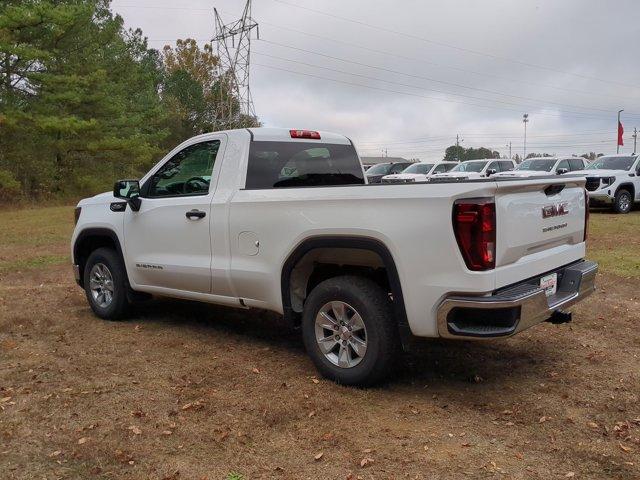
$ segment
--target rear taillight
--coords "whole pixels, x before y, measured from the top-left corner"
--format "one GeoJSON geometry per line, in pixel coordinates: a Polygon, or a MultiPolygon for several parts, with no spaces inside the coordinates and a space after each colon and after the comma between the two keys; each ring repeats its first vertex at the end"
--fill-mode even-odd
{"type": "Polygon", "coordinates": [[[317,139],[321,139],[319,132],[315,131],[305,130],[290,130],[290,134],[291,138],[317,139]]]}
{"type": "Polygon", "coordinates": [[[475,271],[489,270],[495,268],[496,236],[496,225],[495,204],[492,199],[467,199],[456,201],[453,209],[453,226],[457,242],[468,269],[475,271]]]}
{"type": "Polygon", "coordinates": [[[584,191],[585,203],[585,213],[584,232],[583,241],[585,241],[586,242],[588,234],[588,230],[589,216],[590,215],[589,208],[589,196],[587,191],[585,187],[584,191]]]}

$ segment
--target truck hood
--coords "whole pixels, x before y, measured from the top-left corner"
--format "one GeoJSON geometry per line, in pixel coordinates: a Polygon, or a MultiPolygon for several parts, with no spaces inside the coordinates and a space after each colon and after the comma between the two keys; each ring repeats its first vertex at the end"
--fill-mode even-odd
{"type": "Polygon", "coordinates": [[[92,197],[86,198],[79,201],[78,206],[86,205],[111,203],[117,199],[113,196],[113,192],[103,192],[92,197]]]}
{"type": "Polygon", "coordinates": [[[551,172],[541,171],[521,170],[523,171],[514,171],[500,172],[495,174],[494,177],[502,178],[506,177],[511,178],[520,178],[537,177],[553,175],[551,172]]]}
{"type": "Polygon", "coordinates": [[[586,170],[573,171],[569,173],[574,174],[583,175],[591,177],[600,177],[623,176],[632,172],[624,170],[600,169],[584,169],[586,170]]]}
{"type": "Polygon", "coordinates": [[[395,174],[387,175],[383,177],[383,180],[410,180],[412,179],[416,181],[426,178],[426,174],[405,174],[399,173],[401,174],[395,174]]]}
{"type": "Polygon", "coordinates": [[[484,175],[478,172],[447,172],[445,173],[441,173],[433,175],[432,174],[432,178],[446,178],[467,179],[473,179],[484,178],[484,175]]]}

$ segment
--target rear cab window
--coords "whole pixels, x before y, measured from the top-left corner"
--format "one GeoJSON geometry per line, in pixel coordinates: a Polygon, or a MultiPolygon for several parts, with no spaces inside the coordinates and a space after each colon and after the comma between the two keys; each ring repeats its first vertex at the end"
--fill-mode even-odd
{"type": "Polygon", "coordinates": [[[251,141],[250,148],[245,189],[265,189],[295,187],[332,186],[341,185],[360,185],[365,183],[362,168],[355,149],[352,145],[311,142],[251,141]]]}

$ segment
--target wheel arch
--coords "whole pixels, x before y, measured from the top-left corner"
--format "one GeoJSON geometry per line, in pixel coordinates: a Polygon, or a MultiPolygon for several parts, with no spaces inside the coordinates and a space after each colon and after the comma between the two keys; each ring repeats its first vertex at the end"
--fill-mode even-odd
{"type": "Polygon", "coordinates": [[[124,257],[119,238],[115,231],[108,228],[88,228],[81,231],[76,238],[73,247],[73,264],[79,266],[80,274],[79,283],[81,287],[84,287],[84,277],[83,273],[86,262],[92,252],[98,248],[107,247],[115,249],[118,255],[124,260],[124,257]]]}
{"type": "Polygon", "coordinates": [[[408,326],[402,287],[394,258],[386,245],[379,240],[370,237],[354,236],[318,236],[305,239],[295,247],[284,262],[281,273],[281,289],[283,309],[283,313],[286,320],[294,324],[298,322],[300,314],[293,309],[292,302],[291,279],[295,267],[305,256],[315,250],[328,249],[350,249],[361,250],[374,253],[380,258],[385,269],[388,282],[394,301],[394,311],[399,327],[408,326]]]}
{"type": "Polygon", "coordinates": [[[628,191],[631,194],[632,198],[632,202],[635,202],[635,186],[634,184],[630,182],[626,182],[619,185],[616,190],[615,194],[617,195],[618,192],[623,189],[628,191]]]}

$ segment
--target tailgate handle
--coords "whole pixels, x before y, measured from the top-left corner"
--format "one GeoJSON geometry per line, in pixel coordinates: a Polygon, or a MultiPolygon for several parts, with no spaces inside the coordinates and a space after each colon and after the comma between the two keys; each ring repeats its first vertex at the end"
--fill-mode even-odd
{"type": "Polygon", "coordinates": [[[552,196],[558,194],[565,188],[565,184],[558,184],[554,185],[550,185],[544,189],[544,193],[548,196],[552,196]]]}

